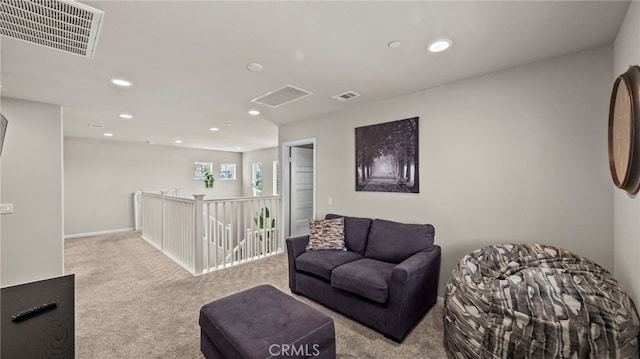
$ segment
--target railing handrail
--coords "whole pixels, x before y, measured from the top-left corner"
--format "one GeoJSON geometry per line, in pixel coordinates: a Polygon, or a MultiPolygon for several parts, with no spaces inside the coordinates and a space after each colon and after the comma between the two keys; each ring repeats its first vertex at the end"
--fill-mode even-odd
{"type": "Polygon", "coordinates": [[[160,199],[164,198],[165,200],[174,201],[185,202],[190,203],[194,203],[195,199],[193,198],[191,199],[182,197],[178,197],[166,195],[152,193],[146,192],[141,192],[145,195],[156,198],[160,198],[160,199]]]}
{"type": "Polygon", "coordinates": [[[267,200],[268,199],[278,199],[281,197],[278,195],[274,195],[270,196],[260,196],[252,197],[254,196],[240,197],[222,198],[210,199],[204,200],[204,203],[223,202],[237,202],[250,201],[263,199],[267,200]]]}
{"type": "MultiPolygon", "coordinates": [[[[278,199],[281,197],[278,195],[273,195],[269,196],[260,196],[232,197],[226,198],[204,199],[203,201],[204,203],[223,202],[236,202],[249,201],[263,199],[278,199]]],[[[187,196],[174,196],[169,194],[155,193],[159,191],[141,190],[141,193],[147,195],[159,198],[163,197],[166,199],[172,199],[184,201],[192,201],[196,200],[187,196]]],[[[199,195],[203,195],[195,192],[192,196],[199,195]]]]}

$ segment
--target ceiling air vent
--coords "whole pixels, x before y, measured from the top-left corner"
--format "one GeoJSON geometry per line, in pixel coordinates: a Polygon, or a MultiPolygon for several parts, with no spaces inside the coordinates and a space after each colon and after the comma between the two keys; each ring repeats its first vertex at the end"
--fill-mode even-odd
{"type": "Polygon", "coordinates": [[[88,127],[92,128],[96,128],[100,129],[104,128],[104,125],[100,124],[89,124],[88,127]]]}
{"type": "Polygon", "coordinates": [[[1,0],[0,5],[0,35],[73,54],[89,58],[93,58],[94,53],[103,18],[104,12],[99,10],[71,0],[1,0]]]}
{"type": "Polygon", "coordinates": [[[289,85],[280,88],[272,91],[250,101],[264,105],[275,108],[287,103],[303,98],[312,94],[311,92],[289,85]]]}
{"type": "Polygon", "coordinates": [[[344,101],[352,99],[356,97],[359,97],[360,95],[352,91],[349,91],[342,94],[336,95],[332,97],[334,99],[340,101],[344,101]]]}

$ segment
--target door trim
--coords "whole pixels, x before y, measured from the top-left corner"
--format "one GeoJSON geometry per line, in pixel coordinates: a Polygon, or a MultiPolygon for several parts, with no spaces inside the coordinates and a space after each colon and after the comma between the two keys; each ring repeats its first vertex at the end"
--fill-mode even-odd
{"type": "Polygon", "coordinates": [[[308,138],[284,142],[282,143],[281,150],[282,176],[282,186],[281,193],[283,213],[281,221],[281,228],[283,229],[281,237],[284,249],[284,241],[288,236],[291,230],[289,225],[290,221],[290,177],[290,148],[298,146],[311,144],[313,147],[313,218],[316,218],[316,206],[317,200],[316,196],[317,186],[317,173],[316,169],[317,165],[317,150],[316,137],[308,138]]]}

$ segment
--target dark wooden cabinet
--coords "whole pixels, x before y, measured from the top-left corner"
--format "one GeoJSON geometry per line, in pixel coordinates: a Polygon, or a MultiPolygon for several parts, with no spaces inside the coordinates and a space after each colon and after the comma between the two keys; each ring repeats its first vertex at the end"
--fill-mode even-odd
{"type": "Polygon", "coordinates": [[[0,335],[2,359],[59,358],[74,358],[75,351],[74,290],[74,275],[69,275],[55,278],[3,288],[0,293],[1,329],[0,335]],[[11,316],[15,313],[47,302],[56,302],[57,306],[55,309],[44,311],[18,322],[13,322],[11,316]]]}

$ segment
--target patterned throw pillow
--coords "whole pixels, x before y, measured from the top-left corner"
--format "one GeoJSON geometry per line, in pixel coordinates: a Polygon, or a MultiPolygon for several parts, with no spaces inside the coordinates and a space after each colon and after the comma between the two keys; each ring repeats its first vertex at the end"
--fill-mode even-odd
{"type": "Polygon", "coordinates": [[[327,220],[311,219],[309,220],[310,228],[309,240],[306,247],[306,251],[313,250],[327,249],[342,250],[346,250],[344,232],[344,218],[336,218],[327,220]]]}

